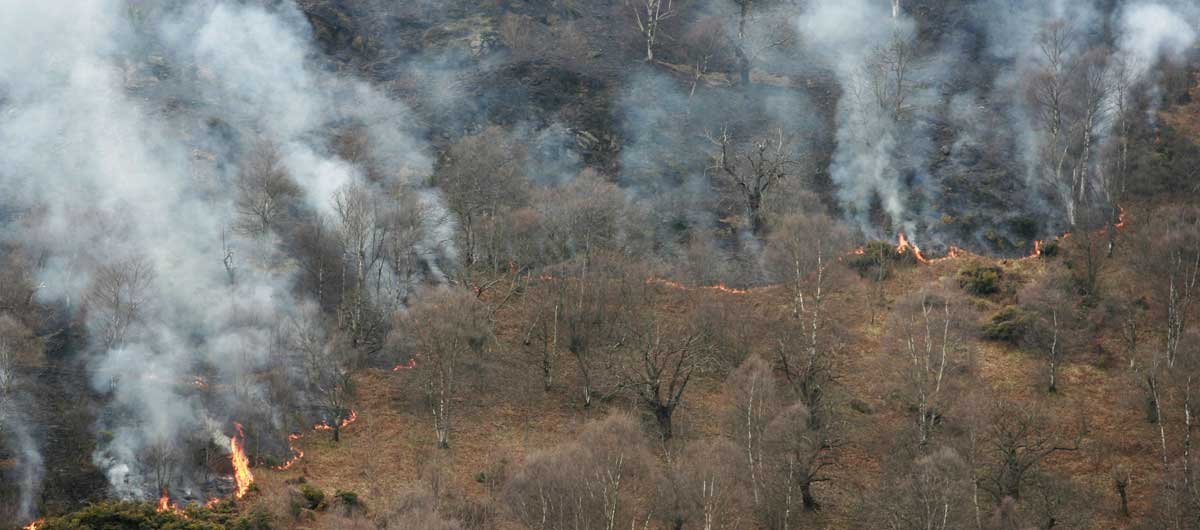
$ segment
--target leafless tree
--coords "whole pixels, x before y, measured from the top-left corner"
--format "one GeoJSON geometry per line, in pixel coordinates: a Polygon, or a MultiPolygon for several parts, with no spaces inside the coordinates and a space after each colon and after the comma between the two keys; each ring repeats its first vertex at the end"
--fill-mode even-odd
{"type": "Polygon", "coordinates": [[[340,433],[343,423],[351,414],[350,404],[355,392],[353,373],[358,367],[358,357],[351,345],[328,334],[322,322],[313,314],[304,314],[291,322],[290,338],[292,351],[299,356],[305,378],[306,388],[313,397],[324,425],[329,426],[334,443],[340,441],[340,433]]]}
{"type": "Polygon", "coordinates": [[[462,372],[470,365],[472,358],[480,355],[491,339],[492,331],[490,313],[484,304],[468,291],[455,288],[442,288],[423,297],[417,304],[401,317],[394,336],[390,342],[407,349],[406,353],[418,363],[414,371],[433,419],[438,448],[448,449],[452,425],[453,408],[460,386],[469,374],[462,372]]]}
{"type": "Polygon", "coordinates": [[[911,110],[909,102],[915,91],[914,70],[917,57],[916,46],[910,37],[896,30],[887,41],[874,49],[865,64],[865,76],[869,83],[873,100],[879,111],[887,114],[893,122],[900,122],[908,116],[911,110]]]}
{"type": "Polygon", "coordinates": [[[657,41],[660,36],[660,26],[666,20],[676,15],[673,5],[673,0],[624,0],[633,11],[638,31],[645,40],[645,62],[654,62],[654,49],[657,41]]]}
{"type": "Polygon", "coordinates": [[[653,489],[657,480],[653,473],[652,456],[633,418],[627,415],[615,414],[604,419],[589,423],[577,440],[531,455],[506,484],[504,499],[516,518],[529,528],[539,530],[615,530],[619,528],[647,528],[652,514],[653,489]]]}
{"type": "Polygon", "coordinates": [[[752,139],[748,145],[741,148],[726,127],[719,136],[707,135],[717,149],[712,156],[713,162],[711,169],[716,177],[744,202],[745,211],[752,233],[759,236],[763,235],[766,224],[762,211],[764,196],[785,179],[792,177],[798,172],[800,164],[793,141],[779,129],[769,134],[752,139]]]}
{"type": "Polygon", "coordinates": [[[763,503],[766,468],[765,435],[769,422],[779,411],[781,404],[771,366],[756,355],[747,358],[726,384],[730,398],[727,420],[733,441],[739,446],[750,486],[753,502],[757,506],[763,503]]]}
{"type": "Polygon", "coordinates": [[[697,527],[707,530],[732,530],[748,527],[752,521],[746,516],[751,513],[752,503],[742,479],[739,448],[730,441],[717,439],[695,441],[688,444],[674,463],[675,479],[681,506],[681,520],[677,520],[677,528],[686,522],[694,521],[697,527]]]}
{"type": "Polygon", "coordinates": [[[445,194],[450,208],[455,215],[462,242],[461,252],[466,265],[470,266],[482,258],[480,250],[487,246],[487,241],[480,241],[479,228],[503,211],[523,205],[527,200],[524,149],[499,128],[493,127],[474,135],[464,137],[452,146],[446,155],[446,159],[435,175],[435,181],[445,194]]]}
{"type": "Polygon", "coordinates": [[[140,257],[133,257],[101,266],[97,271],[85,299],[89,316],[90,326],[101,348],[107,350],[117,347],[124,342],[131,327],[142,319],[146,304],[149,302],[150,289],[155,280],[154,268],[149,261],[140,257]]]}
{"type": "Polygon", "coordinates": [[[813,429],[808,410],[802,403],[797,402],[783,409],[768,424],[765,434],[770,474],[767,481],[769,490],[768,519],[776,525],[788,526],[798,510],[813,511],[821,508],[813,493],[813,486],[832,479],[824,472],[835,463],[833,451],[839,442],[833,437],[833,423],[825,422],[813,429]],[[800,502],[796,504],[797,496],[800,502]]]}
{"type": "Polygon", "coordinates": [[[792,214],[783,218],[768,239],[766,253],[766,266],[772,277],[787,286],[791,294],[793,323],[780,323],[784,330],[777,342],[778,365],[811,412],[814,420],[819,421],[823,408],[822,399],[827,385],[835,379],[831,362],[845,339],[834,324],[827,303],[844,290],[848,278],[840,260],[848,245],[849,237],[847,231],[823,215],[792,214]]]}
{"type": "Polygon", "coordinates": [[[1008,497],[1018,501],[1022,498],[1023,487],[1027,485],[1042,462],[1047,458],[1057,453],[1079,450],[1087,429],[1081,425],[1075,433],[1068,435],[1061,426],[1053,424],[1048,417],[1035,408],[1011,401],[998,401],[993,408],[989,426],[985,428],[986,454],[989,462],[988,471],[982,478],[981,487],[992,495],[998,504],[1008,497]]]}
{"type": "Polygon", "coordinates": [[[1136,238],[1135,266],[1142,276],[1151,282],[1150,295],[1155,311],[1155,318],[1161,322],[1163,360],[1167,368],[1172,367],[1180,349],[1182,339],[1190,327],[1196,300],[1200,295],[1200,209],[1192,207],[1169,207],[1155,213],[1136,238]]]}
{"type": "Polygon", "coordinates": [[[163,436],[151,444],[146,455],[147,460],[153,471],[156,487],[156,491],[166,494],[177,467],[179,454],[174,440],[169,436],[163,436]]]}
{"type": "Polygon", "coordinates": [[[283,166],[277,146],[267,141],[259,141],[245,156],[241,162],[236,180],[236,195],[234,207],[237,218],[234,227],[240,233],[248,235],[262,235],[276,228],[276,224],[285,213],[290,204],[300,193],[298,186],[293,182],[283,166]]]}
{"type": "Polygon", "coordinates": [[[904,364],[904,383],[901,390],[916,413],[917,444],[924,447],[930,442],[950,404],[956,385],[953,380],[967,364],[965,328],[971,321],[966,315],[970,309],[949,289],[936,285],[913,294],[898,302],[890,323],[888,335],[896,341],[892,347],[904,364]]]}
{"type": "MultiPolygon", "coordinates": [[[[371,187],[365,182],[357,180],[347,183],[334,194],[333,205],[336,213],[338,233],[346,255],[353,267],[353,284],[347,289],[349,298],[345,313],[346,325],[355,348],[365,345],[373,339],[367,331],[370,327],[368,320],[371,316],[370,300],[368,288],[368,274],[383,257],[382,250],[387,241],[388,225],[385,221],[385,206],[371,187]]],[[[343,273],[342,280],[349,279],[343,273]]]]}
{"type": "Polygon", "coordinates": [[[700,360],[704,354],[699,332],[693,329],[675,329],[652,317],[648,320],[632,323],[627,333],[627,359],[622,362],[621,372],[622,382],[655,417],[663,441],[669,441],[673,435],[673,417],[675,411],[682,401],[683,395],[700,360]]]}
{"type": "Polygon", "coordinates": [[[886,478],[869,509],[876,518],[878,527],[896,530],[945,530],[969,527],[970,516],[967,497],[969,476],[966,469],[967,464],[956,452],[946,446],[917,457],[910,465],[901,468],[897,476],[886,478]]]}
{"type": "Polygon", "coordinates": [[[1022,305],[1032,315],[1023,340],[1026,346],[1046,361],[1047,373],[1047,392],[1056,393],[1059,388],[1057,375],[1059,367],[1075,346],[1076,317],[1075,312],[1076,302],[1066,290],[1070,280],[1061,275],[1052,272],[1024,288],[1019,294],[1022,305]]]}

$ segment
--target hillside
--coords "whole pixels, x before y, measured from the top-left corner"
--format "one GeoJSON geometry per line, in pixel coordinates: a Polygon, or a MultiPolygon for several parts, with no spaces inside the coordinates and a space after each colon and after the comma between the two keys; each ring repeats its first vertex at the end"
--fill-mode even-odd
{"type": "Polygon", "coordinates": [[[374,528],[381,530],[789,530],[810,528],[919,530],[1200,529],[1200,456],[1192,449],[1200,365],[1200,6],[1192,0],[273,0],[0,2],[0,274],[0,530],[252,530],[374,528]]]}

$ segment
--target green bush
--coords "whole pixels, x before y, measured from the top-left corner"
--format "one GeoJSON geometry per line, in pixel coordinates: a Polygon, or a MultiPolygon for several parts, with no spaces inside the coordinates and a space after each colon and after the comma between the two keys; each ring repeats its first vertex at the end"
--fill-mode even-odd
{"type": "Polygon", "coordinates": [[[349,506],[359,506],[359,499],[357,494],[352,491],[337,489],[334,495],[335,498],[344,505],[349,506]]]}
{"type": "Polygon", "coordinates": [[[229,525],[230,530],[272,530],[272,517],[268,509],[261,505],[255,507],[248,513],[236,519],[233,523],[229,525]]]}
{"type": "Polygon", "coordinates": [[[860,276],[874,279],[878,273],[878,268],[882,262],[884,279],[890,276],[890,271],[898,266],[911,266],[917,264],[917,259],[914,253],[910,250],[898,253],[896,244],[890,242],[877,240],[867,242],[862,249],[861,253],[854,253],[847,260],[848,267],[857,272],[860,276]]]}
{"type": "Polygon", "coordinates": [[[200,509],[189,510],[187,516],[168,511],[164,512],[157,512],[154,504],[139,502],[105,502],[92,505],[70,514],[59,517],[48,519],[41,528],[47,530],[225,530],[225,525],[212,521],[213,515],[206,510],[200,509]]]}
{"type": "Polygon", "coordinates": [[[320,489],[309,484],[302,484],[299,488],[306,505],[305,507],[311,510],[323,510],[326,506],[326,501],[324,492],[320,489]]]}
{"type": "Polygon", "coordinates": [[[1007,306],[995,314],[983,329],[983,335],[985,339],[1007,342],[1013,344],[1018,344],[1024,336],[1030,325],[1032,317],[1029,313],[1014,306],[1007,306]]]}
{"type": "Polygon", "coordinates": [[[999,267],[992,265],[971,264],[959,270],[959,285],[969,293],[980,296],[994,294],[1000,290],[1000,280],[1003,272],[999,267]]]}

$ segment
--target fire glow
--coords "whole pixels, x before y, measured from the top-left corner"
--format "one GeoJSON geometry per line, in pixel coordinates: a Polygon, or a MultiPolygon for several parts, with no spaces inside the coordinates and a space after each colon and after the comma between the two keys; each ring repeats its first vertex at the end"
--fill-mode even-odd
{"type": "Polygon", "coordinates": [[[249,490],[254,478],[250,470],[250,462],[244,450],[244,442],[245,436],[241,424],[235,422],[234,425],[237,431],[237,435],[230,438],[231,456],[231,461],[233,466],[236,485],[235,498],[240,499],[244,497],[249,490]]]}
{"type": "Polygon", "coordinates": [[[677,282],[660,278],[651,277],[646,279],[646,284],[657,284],[676,289],[688,291],[695,289],[712,290],[728,294],[732,294],[739,295],[746,294],[750,291],[746,289],[738,289],[729,287],[722,283],[706,286],[701,286],[693,288],[689,287],[677,282]]]}
{"type": "Polygon", "coordinates": [[[44,519],[38,519],[23,527],[23,530],[38,530],[42,525],[44,523],[44,519]]]}

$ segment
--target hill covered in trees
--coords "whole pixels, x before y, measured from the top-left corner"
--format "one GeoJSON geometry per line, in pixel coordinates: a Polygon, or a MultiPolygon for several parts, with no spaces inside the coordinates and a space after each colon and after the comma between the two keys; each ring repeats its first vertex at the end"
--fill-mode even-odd
{"type": "Polygon", "coordinates": [[[0,202],[0,527],[54,529],[393,528],[402,529],[850,529],[1199,528],[1200,492],[1192,441],[1200,360],[1196,297],[1200,295],[1200,8],[1186,1],[790,0],[211,1],[188,3],[105,0],[77,6],[11,3],[0,22],[0,202]]]}

